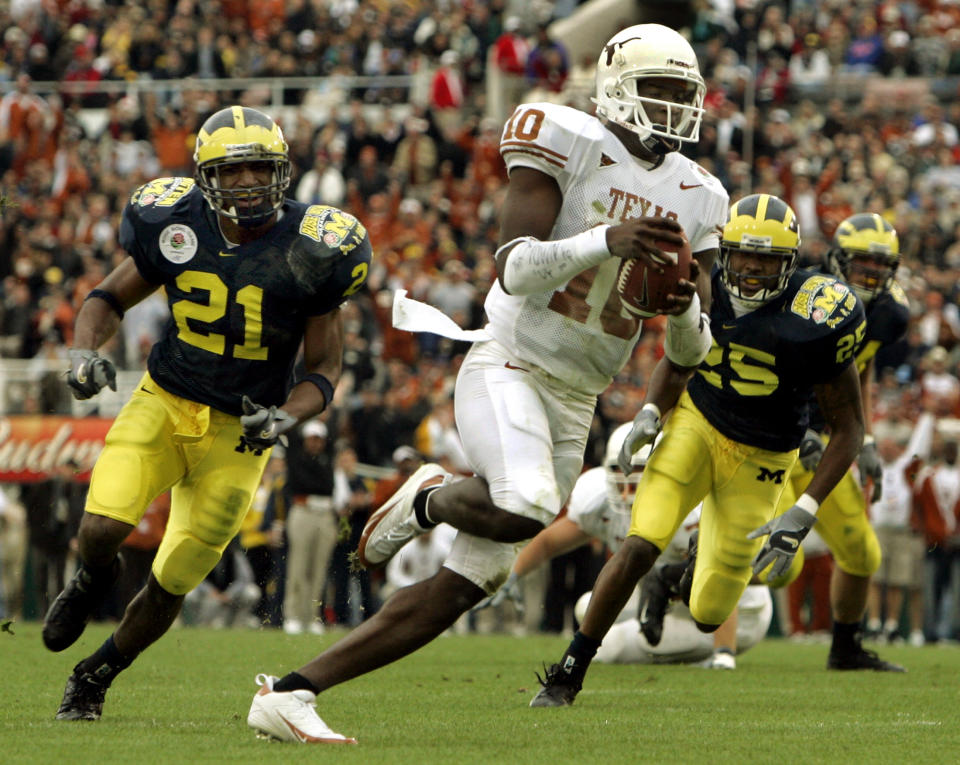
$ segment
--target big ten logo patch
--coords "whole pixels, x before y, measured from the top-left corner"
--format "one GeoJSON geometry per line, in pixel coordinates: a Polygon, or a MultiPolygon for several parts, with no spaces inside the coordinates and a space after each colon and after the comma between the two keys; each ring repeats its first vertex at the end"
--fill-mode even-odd
{"type": "Polygon", "coordinates": [[[363,240],[366,233],[365,228],[354,216],[332,207],[324,205],[312,205],[305,212],[299,228],[299,233],[330,248],[339,248],[342,253],[346,254],[355,248],[358,242],[363,240]]]}

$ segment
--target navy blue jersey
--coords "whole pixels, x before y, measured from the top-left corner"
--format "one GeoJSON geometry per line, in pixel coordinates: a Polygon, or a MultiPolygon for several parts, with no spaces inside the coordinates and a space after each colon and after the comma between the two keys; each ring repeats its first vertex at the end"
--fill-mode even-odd
{"type": "MultiPolygon", "coordinates": [[[[855,358],[858,372],[862,372],[876,355],[879,350],[898,341],[905,335],[910,314],[908,299],[900,286],[894,283],[888,292],[884,292],[877,296],[866,306],[865,313],[867,324],[864,340],[855,358]]],[[[810,409],[809,426],[820,433],[825,429],[825,423],[815,396],[811,396],[809,403],[810,409]]]]}
{"type": "Polygon", "coordinates": [[[172,318],[149,356],[148,369],[155,382],[172,393],[239,416],[244,393],[261,406],[280,405],[286,400],[307,318],[333,311],[365,283],[371,259],[371,245],[365,229],[356,218],[335,208],[286,200],[279,221],[267,234],[253,242],[231,248],[224,239],[216,217],[191,178],[162,178],[143,185],[133,194],[123,213],[119,240],[147,282],[164,286],[172,318]]]}
{"type": "Polygon", "coordinates": [[[712,280],[713,298],[711,313],[712,347],[689,384],[691,398],[706,418],[725,436],[742,443],[774,451],[788,451],[798,446],[807,426],[808,402],[815,385],[831,381],[853,362],[866,330],[863,305],[848,286],[833,277],[810,271],[796,271],[782,295],[737,319],[726,288],[720,283],[720,270],[715,268],[712,280]]]}
{"type": "Polygon", "coordinates": [[[864,342],[856,357],[858,371],[862,371],[881,348],[891,345],[899,340],[905,335],[910,315],[908,300],[903,290],[897,283],[893,283],[891,289],[875,297],[866,307],[867,328],[864,342]]]}

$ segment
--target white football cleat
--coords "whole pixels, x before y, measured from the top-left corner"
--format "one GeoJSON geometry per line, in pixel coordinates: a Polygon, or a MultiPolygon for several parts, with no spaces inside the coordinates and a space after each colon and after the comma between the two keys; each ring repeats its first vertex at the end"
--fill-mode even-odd
{"type": "Polygon", "coordinates": [[[440,487],[451,477],[440,465],[428,463],[421,466],[368,520],[363,530],[357,551],[359,562],[365,569],[378,568],[386,564],[407,542],[427,531],[417,522],[414,510],[414,499],[421,490],[433,486],[440,487]]]}
{"type": "Polygon", "coordinates": [[[356,744],[356,739],[343,736],[331,730],[318,715],[315,708],[316,695],[307,689],[288,692],[273,691],[273,687],[279,678],[264,674],[257,674],[256,681],[260,688],[253,699],[247,720],[248,725],[258,731],[258,737],[303,743],[356,744]]]}

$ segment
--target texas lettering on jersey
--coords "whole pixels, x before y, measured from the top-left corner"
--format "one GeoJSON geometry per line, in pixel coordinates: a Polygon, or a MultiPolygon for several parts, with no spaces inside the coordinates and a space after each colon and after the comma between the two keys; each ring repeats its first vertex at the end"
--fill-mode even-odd
{"type": "Polygon", "coordinates": [[[664,217],[678,220],[679,216],[676,212],[671,210],[665,211],[663,206],[641,196],[621,189],[611,188],[609,193],[610,201],[607,217],[622,222],[631,219],[650,216],[664,217]]]}

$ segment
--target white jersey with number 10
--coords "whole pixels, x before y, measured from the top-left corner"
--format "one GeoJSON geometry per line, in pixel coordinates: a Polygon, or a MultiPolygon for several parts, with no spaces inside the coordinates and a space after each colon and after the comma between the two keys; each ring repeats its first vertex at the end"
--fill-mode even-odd
{"type": "MultiPolygon", "coordinates": [[[[718,229],[727,219],[728,195],[715,177],[679,153],[667,154],[659,165],[651,169],[631,154],[598,119],[576,109],[545,103],[521,104],[505,124],[499,148],[509,170],[527,166],[555,177],[564,199],[549,239],[565,239],[602,224],[614,225],[642,216],[662,216],[676,219],[684,229],[694,253],[718,246],[718,229]]],[[[626,363],[640,334],[640,320],[622,308],[614,286],[620,259],[612,258],[577,275],[560,289],[523,296],[510,296],[495,282],[484,303],[489,320],[488,332],[517,357],[531,362],[578,390],[593,394],[601,393],[626,363]]]]}

